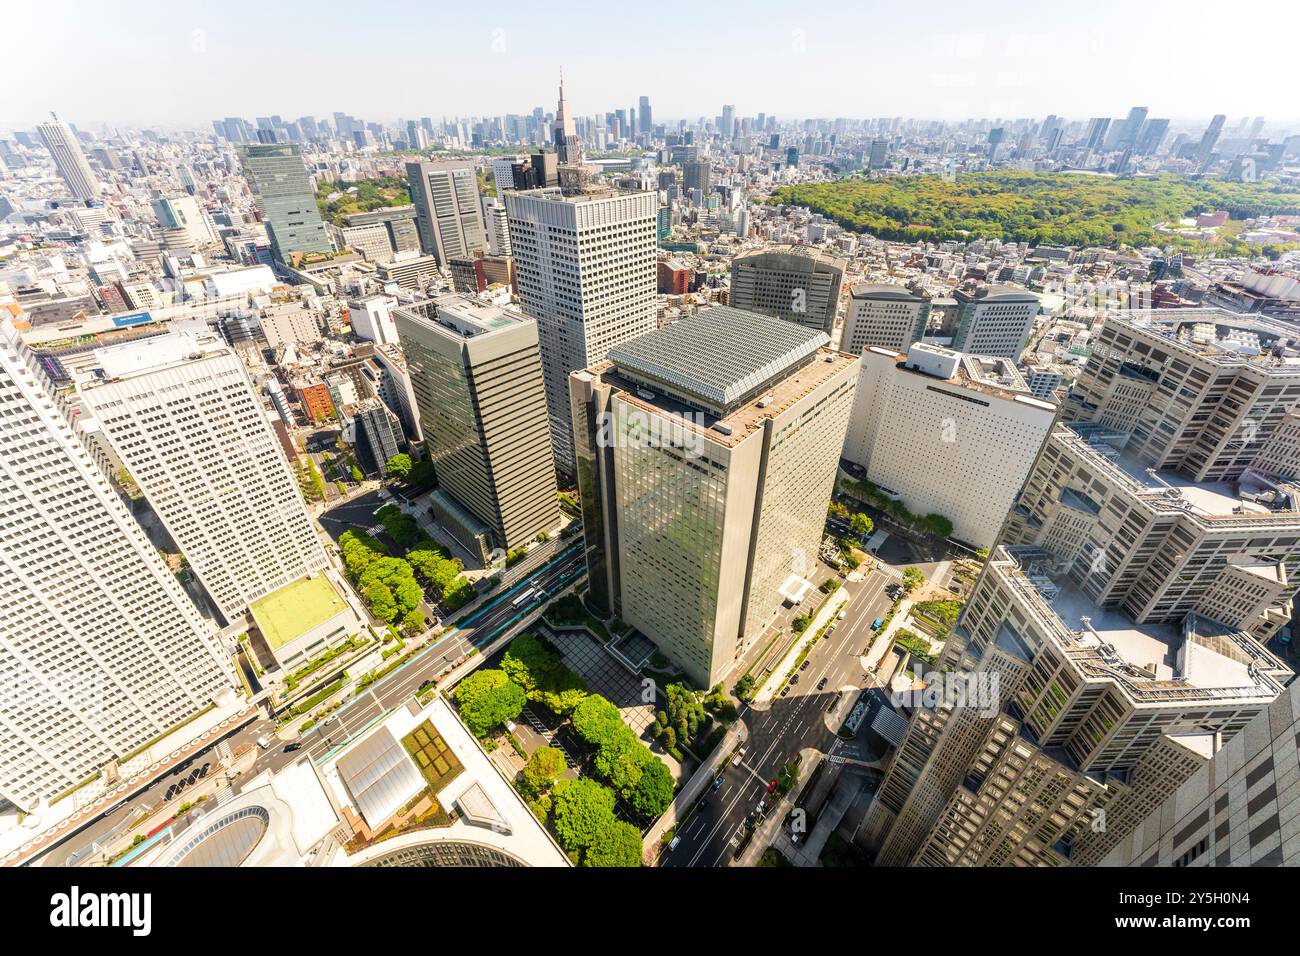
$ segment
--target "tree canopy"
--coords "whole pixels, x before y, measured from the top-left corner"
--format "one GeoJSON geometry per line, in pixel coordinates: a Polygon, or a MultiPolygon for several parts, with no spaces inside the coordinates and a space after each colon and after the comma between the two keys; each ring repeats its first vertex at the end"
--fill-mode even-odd
{"type": "Polygon", "coordinates": [[[1195,180],[1173,175],[1133,178],[1003,169],[959,174],[953,180],[933,175],[902,176],[883,179],[852,178],[782,187],[774,191],[769,202],[803,206],[827,216],[845,228],[899,241],[982,238],[1082,246],[1115,246],[1122,242],[1136,245],[1173,243],[1173,237],[1158,234],[1153,226],[1214,209],[1225,209],[1234,220],[1279,213],[1300,214],[1300,193],[1277,184],[1228,182],[1214,179],[1195,180]]]}
{"type": "Polygon", "coordinates": [[[456,687],[455,695],[461,717],[469,729],[480,737],[509,720],[514,720],[521,713],[526,701],[523,689],[509,679],[505,672],[497,669],[481,669],[472,673],[456,687]]]}

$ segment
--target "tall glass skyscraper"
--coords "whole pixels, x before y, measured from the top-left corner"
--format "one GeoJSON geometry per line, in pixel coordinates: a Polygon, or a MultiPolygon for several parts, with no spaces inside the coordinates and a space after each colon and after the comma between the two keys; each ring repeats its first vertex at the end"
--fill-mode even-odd
{"type": "Polygon", "coordinates": [[[309,181],[299,146],[292,144],[267,143],[240,146],[240,154],[256,195],[270,238],[273,256],[280,262],[288,262],[291,253],[331,253],[333,248],[316,204],[314,192],[309,181]]]}

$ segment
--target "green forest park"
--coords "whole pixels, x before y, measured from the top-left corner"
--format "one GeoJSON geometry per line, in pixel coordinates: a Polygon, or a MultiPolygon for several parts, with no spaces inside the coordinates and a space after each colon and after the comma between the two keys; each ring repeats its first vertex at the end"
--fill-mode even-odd
{"type": "Polygon", "coordinates": [[[1039,173],[1017,170],[1000,170],[962,174],[950,179],[929,175],[905,176],[872,180],[857,178],[782,187],[772,192],[769,203],[803,206],[830,218],[845,228],[893,241],[960,240],[978,237],[1077,246],[1094,246],[1190,244],[1156,232],[1155,225],[1211,210],[1226,209],[1233,221],[1269,214],[1300,214],[1300,194],[1269,183],[1242,184],[1213,180],[1193,180],[1169,174],[1146,178],[1126,178],[1074,173],[1039,173]]]}

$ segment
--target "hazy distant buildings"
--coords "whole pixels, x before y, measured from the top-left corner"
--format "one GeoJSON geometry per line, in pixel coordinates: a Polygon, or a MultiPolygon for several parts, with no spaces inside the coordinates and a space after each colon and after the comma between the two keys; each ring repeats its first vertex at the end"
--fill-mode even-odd
{"type": "Polygon", "coordinates": [[[311,254],[328,254],[334,250],[319,212],[298,144],[244,144],[238,148],[245,170],[251,182],[271,242],[273,258],[283,263],[290,263],[294,253],[311,254]]]}
{"type": "Polygon", "coordinates": [[[703,687],[723,680],[753,641],[763,634],[787,595],[803,591],[802,579],[812,574],[856,385],[858,358],[828,350],[822,332],[728,307],[713,307],[610,350],[610,361],[573,373],[570,383],[591,599],[644,633],[703,687]]]}
{"type": "Polygon", "coordinates": [[[813,250],[794,249],[777,251],[765,250],[737,256],[732,261],[729,304],[736,308],[759,312],[822,331],[829,337],[834,327],[844,270],[843,261],[813,250]]]}
{"type": "Polygon", "coordinates": [[[49,385],[10,321],[0,321],[0,514],[0,563],[0,669],[7,697],[0,711],[0,798],[29,811],[97,774],[109,761],[123,759],[232,692],[235,679],[225,655],[195,607],[66,420],[49,385]]]}
{"type": "Polygon", "coordinates": [[[537,320],[556,466],[572,476],[574,464],[568,389],[568,374],[603,360],[611,348],[656,328],[656,194],[649,191],[606,191],[566,197],[553,192],[510,192],[505,193],[517,288],[525,313],[537,320]]]}
{"type": "MultiPolygon", "coordinates": [[[[483,305],[467,297],[446,296],[395,310],[429,455],[438,476],[440,490],[490,530],[493,546],[508,550],[526,545],[540,533],[552,531],[559,522],[556,480],[549,429],[537,323],[516,310],[483,305]]],[[[476,537],[471,528],[452,528],[468,547],[476,537]]]]}
{"type": "Polygon", "coordinates": [[[469,163],[451,162],[411,162],[406,164],[407,177],[416,211],[416,220],[423,252],[436,258],[440,266],[445,266],[453,258],[472,256],[486,252],[488,248],[474,169],[469,163]]]}
{"type": "Polygon", "coordinates": [[[52,121],[37,125],[37,131],[42,141],[51,154],[57,170],[74,197],[83,200],[98,199],[101,185],[92,170],[76,137],[65,123],[52,114],[52,121]]]}

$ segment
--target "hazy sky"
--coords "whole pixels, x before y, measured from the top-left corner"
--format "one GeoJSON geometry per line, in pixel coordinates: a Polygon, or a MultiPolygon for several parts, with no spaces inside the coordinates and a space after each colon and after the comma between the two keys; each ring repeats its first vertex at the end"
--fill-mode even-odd
{"type": "Polygon", "coordinates": [[[27,127],[53,110],[72,122],[208,126],[210,119],[230,115],[326,116],[337,109],[371,120],[554,110],[557,72],[563,66],[573,112],[584,115],[630,106],[648,94],[657,120],[717,115],[723,103],[735,103],[738,116],[765,112],[779,117],[906,116],[935,118],[1123,115],[1131,105],[1148,105],[1152,115],[1199,120],[1216,112],[1286,121],[1300,117],[1296,78],[1300,7],[1296,0],[1243,3],[1151,0],[979,4],[949,0],[792,2],[711,0],[646,0],[640,2],[373,0],[300,2],[231,0],[7,0],[0,8],[0,28],[7,37],[0,83],[0,128],[27,127]]]}

